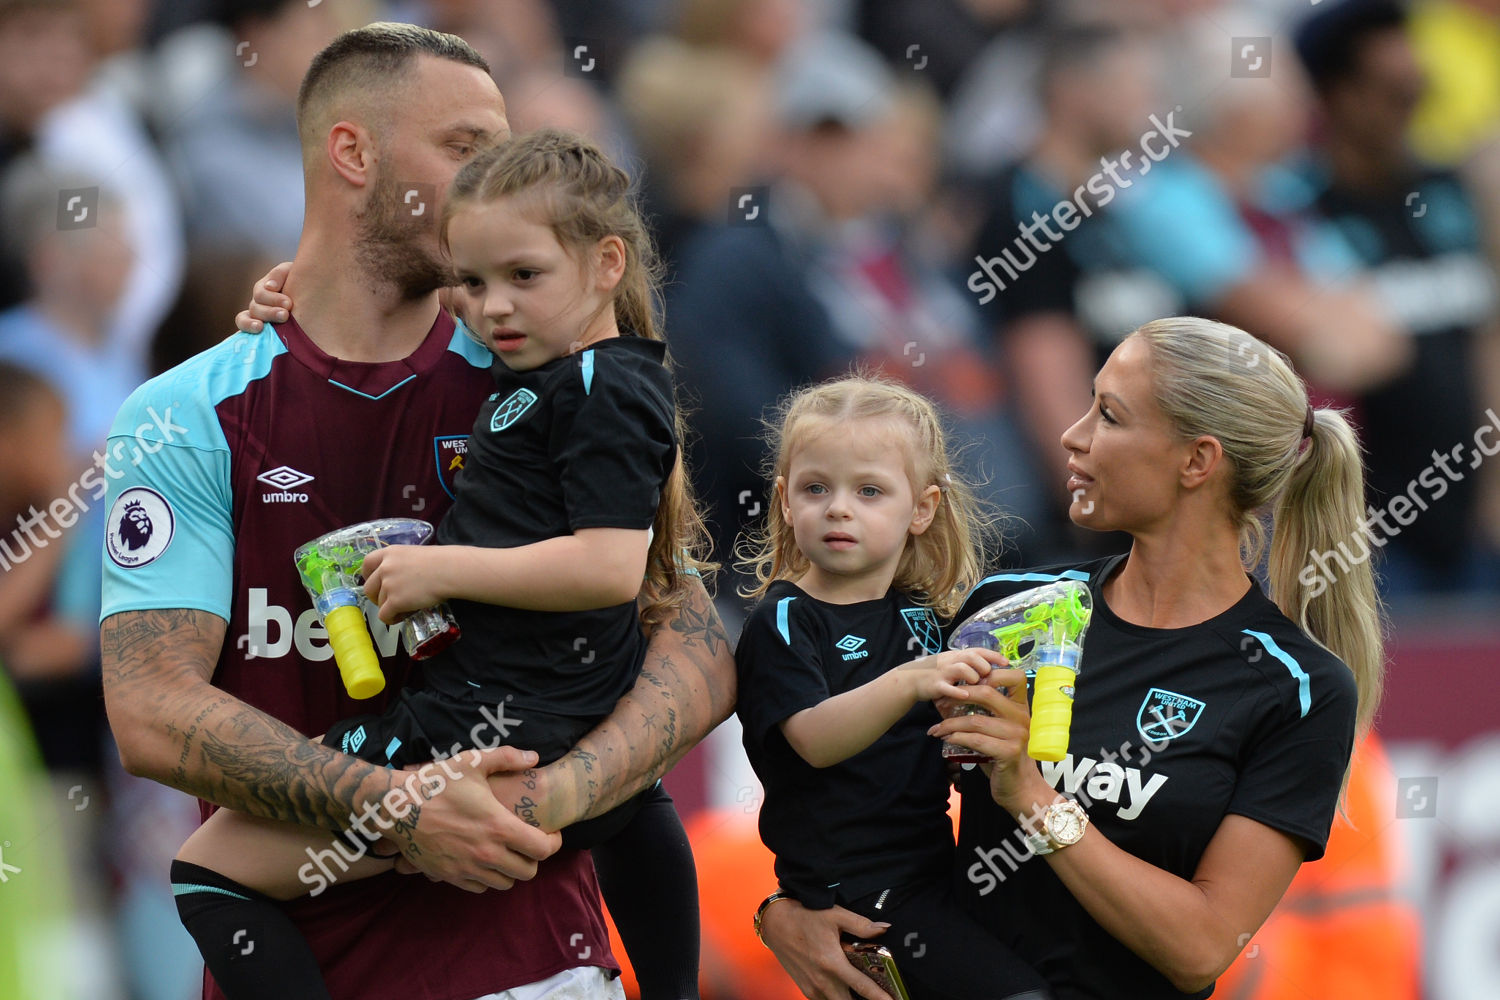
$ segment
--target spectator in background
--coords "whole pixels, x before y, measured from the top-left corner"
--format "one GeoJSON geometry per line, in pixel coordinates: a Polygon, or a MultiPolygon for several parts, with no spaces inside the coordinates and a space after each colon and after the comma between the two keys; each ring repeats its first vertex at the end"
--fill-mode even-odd
{"type": "Polygon", "coordinates": [[[794,42],[805,34],[806,10],[795,0],[678,0],[675,16],[672,21],[676,35],[692,46],[709,49],[729,49],[737,51],[765,70],[771,71],[794,42]]]}
{"type": "MultiPolygon", "coordinates": [[[[94,451],[103,447],[116,410],[144,377],[130,352],[110,338],[110,321],[133,263],[122,204],[87,175],[53,171],[32,159],[13,164],[1,192],[13,255],[23,262],[33,293],[25,303],[0,314],[0,358],[21,365],[44,379],[64,403],[68,424],[67,442],[50,459],[70,479],[92,464],[94,451]],[[95,204],[61,202],[61,192],[98,190],[95,204]]],[[[10,658],[48,676],[74,678],[78,683],[59,693],[59,701],[70,701],[96,686],[97,636],[104,513],[96,503],[75,524],[69,519],[58,543],[66,553],[51,595],[46,638],[10,652],[10,658]]],[[[103,717],[60,704],[60,719],[36,719],[46,747],[95,748],[97,730],[78,731],[103,717]]],[[[83,759],[97,767],[97,749],[83,759]]]]}
{"type": "Polygon", "coordinates": [[[763,501],[761,418],[764,407],[793,388],[863,361],[934,395],[958,420],[961,433],[984,439],[972,456],[1008,506],[1026,513],[1025,491],[1031,484],[1005,463],[1017,449],[1000,406],[1001,384],[988,358],[977,347],[978,326],[971,308],[935,267],[902,241],[909,218],[929,199],[935,175],[934,118],[930,104],[901,93],[878,54],[848,35],[820,34],[799,42],[779,68],[775,86],[776,115],[781,128],[779,178],[765,191],[744,192],[723,204],[732,224],[703,229],[681,246],[677,282],[667,295],[668,336],[685,385],[694,393],[695,465],[720,554],[729,554],[744,520],[756,516],[763,501]]]}
{"type": "Polygon", "coordinates": [[[1462,449],[1473,451],[1475,429],[1489,421],[1484,412],[1500,379],[1494,368],[1496,284],[1466,187],[1451,169],[1426,166],[1413,155],[1406,139],[1425,81],[1406,30],[1404,8],[1386,0],[1356,0],[1322,7],[1299,26],[1296,49],[1316,88],[1323,127],[1315,173],[1319,209],[1338,226],[1370,272],[1383,304],[1412,339],[1413,360],[1402,373],[1360,394],[1359,406],[1369,460],[1370,501],[1382,524],[1372,529],[1386,559],[1385,584],[1391,594],[1500,588],[1500,525],[1481,521],[1480,511],[1495,511],[1496,462],[1479,471],[1462,449]],[[1441,460],[1458,468],[1440,474],[1441,460]],[[1421,407],[1421,420],[1413,419],[1413,406],[1421,407]]]}
{"type": "MultiPolygon", "coordinates": [[[[30,299],[0,315],[0,359],[20,365],[46,385],[64,432],[60,438],[36,430],[18,433],[15,442],[50,474],[51,483],[29,476],[37,509],[49,512],[36,534],[49,543],[0,578],[0,655],[12,673],[49,767],[98,794],[97,781],[109,782],[108,814],[97,807],[79,820],[86,834],[69,839],[74,870],[102,870],[95,848],[104,847],[113,875],[78,880],[85,911],[101,909],[106,886],[116,902],[126,974],[99,973],[105,979],[129,983],[136,1000],[177,1000],[198,972],[191,942],[180,930],[165,886],[166,857],[153,866],[139,863],[172,827],[181,828],[192,803],[181,795],[166,799],[151,782],[124,776],[107,741],[99,674],[98,622],[105,523],[103,448],[116,411],[145,376],[135,354],[111,336],[112,320],[133,263],[124,202],[92,176],[52,169],[34,157],[15,163],[0,188],[8,238],[34,290],[30,299]],[[87,834],[123,828],[131,816],[147,836],[113,836],[96,846],[87,834]],[[96,190],[98,198],[71,208],[59,191],[96,190]]],[[[114,469],[128,465],[129,452],[105,457],[114,469]]]]}
{"type": "MultiPolygon", "coordinates": [[[[92,174],[121,201],[124,211],[126,240],[134,254],[134,265],[111,317],[108,337],[143,364],[158,325],[176,296],[181,281],[185,257],[179,209],[170,176],[126,90],[108,72],[102,72],[102,52],[89,49],[87,57],[88,83],[81,93],[52,108],[37,122],[34,147],[44,162],[54,168],[92,174]]],[[[58,6],[80,9],[81,0],[53,0],[58,6]]]]}
{"type": "MultiPolygon", "coordinates": [[[[1155,317],[1186,312],[1183,297],[1175,287],[1139,263],[1129,251],[1116,216],[1098,189],[1085,196],[1097,211],[1041,253],[1021,237],[1024,226],[1036,231],[1034,214],[1046,217],[1099,173],[1101,160],[1132,143],[1155,103],[1156,50],[1143,39],[1107,24],[1059,26],[1045,36],[1038,88],[1044,115],[1040,137],[1029,153],[986,185],[993,203],[975,244],[973,257],[988,262],[994,277],[975,271],[968,288],[977,293],[988,326],[996,336],[1015,393],[1018,412],[1030,444],[1031,478],[1040,478],[1056,463],[1061,435],[1089,405],[1092,375],[1124,335],[1155,317]],[[1005,267],[1017,270],[1012,280],[1005,267]]],[[[1112,545],[1118,540],[1074,529],[1066,514],[1071,497],[1059,489],[1041,524],[1042,550],[1026,554],[1028,563],[1095,551],[1095,544],[1112,545]]]]}
{"type": "MultiPolygon", "coordinates": [[[[66,474],[58,456],[67,453],[67,415],[62,396],[48,381],[29,368],[0,359],[0,660],[13,679],[22,684],[51,677],[56,670],[46,652],[59,626],[46,613],[61,547],[45,543],[48,537],[35,526],[34,511],[45,511],[53,498],[62,494],[66,474]],[[22,525],[28,521],[34,525],[29,534],[22,525]]],[[[78,637],[70,635],[64,640],[77,649],[78,637]]]]}
{"type": "Polygon", "coordinates": [[[609,80],[623,42],[603,23],[586,39],[575,39],[573,52],[566,49],[554,7],[548,0],[512,0],[500,5],[486,0],[429,0],[414,12],[414,20],[434,29],[464,37],[484,56],[499,87],[507,96],[507,114],[516,133],[549,126],[580,132],[600,143],[616,159],[623,159],[627,152],[620,141],[619,128],[599,86],[609,80]]]}
{"type": "Polygon", "coordinates": [[[4,864],[13,866],[0,913],[0,996],[96,997],[100,1000],[123,1000],[103,951],[104,937],[99,931],[104,879],[90,842],[103,810],[67,811],[72,822],[64,824],[51,806],[81,792],[97,797],[102,723],[95,676],[92,693],[85,691],[53,647],[79,648],[78,636],[47,608],[62,549],[48,531],[59,531],[48,510],[58,497],[67,497],[65,480],[78,472],[59,458],[68,454],[65,402],[46,379],[25,367],[0,359],[0,789],[0,826],[5,832],[4,864]],[[61,953],[69,956],[67,964],[54,960],[61,953]]]}
{"type": "Polygon", "coordinates": [[[930,81],[945,99],[952,95],[965,73],[1000,31],[1026,16],[1032,6],[1031,0],[932,0],[918,5],[904,0],[859,0],[855,16],[858,33],[880,51],[892,65],[908,67],[930,81]]]}
{"type": "MultiPolygon", "coordinates": [[[[49,110],[77,95],[87,78],[89,62],[82,20],[77,9],[48,0],[0,0],[0,171],[32,148],[37,128],[49,110]]],[[[6,256],[0,259],[0,309],[12,306],[23,300],[27,292],[20,262],[6,256]]]]}
{"type": "Polygon", "coordinates": [[[678,248],[699,226],[724,224],[731,188],[751,186],[762,174],[771,123],[769,88],[763,75],[741,55],[697,48],[665,35],[646,39],[630,52],[617,82],[617,99],[644,161],[643,198],[668,283],[676,276],[678,248]]]}
{"type": "Polygon", "coordinates": [[[1215,14],[1174,35],[1169,89],[1161,96],[1162,109],[1138,124],[1130,147],[1120,152],[1119,202],[1110,210],[1118,216],[1128,254],[1172,285],[1192,310],[1250,330],[1291,356],[1301,374],[1323,390],[1355,395],[1396,376],[1410,361],[1410,346],[1363,281],[1359,260],[1330,227],[1317,221],[1312,191],[1275,166],[1298,148],[1304,111],[1297,101],[1304,85],[1289,60],[1275,58],[1275,48],[1286,45],[1258,22],[1215,14]],[[1233,34],[1271,36],[1270,76],[1241,76],[1223,51],[1226,18],[1233,34]],[[1168,142],[1163,141],[1158,123],[1168,124],[1168,142]]]}
{"type": "Polygon", "coordinates": [[[1381,740],[1373,731],[1356,743],[1341,812],[1334,819],[1324,857],[1299,869],[1281,902],[1215,986],[1216,1000],[1304,1000],[1311,997],[1357,997],[1361,1000],[1421,1000],[1423,929],[1417,907],[1403,890],[1412,854],[1405,824],[1389,820],[1400,812],[1395,793],[1399,784],[1381,740]]]}
{"type": "Polygon", "coordinates": [[[294,112],[296,93],[312,57],[343,29],[373,18],[374,5],[362,1],[309,5],[303,0],[223,0],[220,18],[225,27],[222,78],[181,116],[169,124],[163,146],[180,186],[188,237],[196,255],[206,250],[212,257],[254,255],[257,272],[293,255],[303,222],[302,159],[294,112]]]}

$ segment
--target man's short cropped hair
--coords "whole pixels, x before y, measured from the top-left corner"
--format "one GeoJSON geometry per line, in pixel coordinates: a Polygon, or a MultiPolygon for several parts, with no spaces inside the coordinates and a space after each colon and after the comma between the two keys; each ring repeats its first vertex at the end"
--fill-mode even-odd
{"type": "Polygon", "coordinates": [[[322,137],[308,134],[318,110],[331,99],[350,92],[369,93],[389,89],[404,82],[418,56],[427,55],[475,67],[487,73],[491,72],[487,62],[471,45],[458,36],[407,23],[377,22],[340,34],[314,58],[301,84],[296,105],[298,128],[305,149],[317,145],[322,137]]]}
{"type": "Polygon", "coordinates": [[[1403,6],[1393,0],[1342,0],[1307,16],[1295,30],[1294,45],[1308,76],[1318,91],[1325,92],[1333,85],[1355,75],[1365,42],[1372,36],[1405,28],[1408,17],[1403,6]]]}

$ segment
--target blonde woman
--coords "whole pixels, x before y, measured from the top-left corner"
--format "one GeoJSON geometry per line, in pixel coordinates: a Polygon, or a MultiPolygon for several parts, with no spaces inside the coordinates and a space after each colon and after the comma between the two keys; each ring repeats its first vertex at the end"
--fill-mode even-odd
{"type": "MultiPolygon", "coordinates": [[[[1068,757],[1042,767],[1026,755],[1029,719],[1022,672],[1001,670],[987,678],[1010,692],[974,684],[968,698],[994,714],[949,718],[930,731],[993,758],[966,776],[956,876],[966,908],[1043,976],[1057,999],[1203,996],[1276,905],[1302,862],[1322,856],[1356,733],[1368,728],[1379,698],[1383,660],[1379,607],[1368,560],[1332,577],[1318,574],[1308,557],[1362,532],[1363,468],[1355,433],[1339,411],[1312,409],[1303,384],[1280,354],[1238,329],[1193,317],[1150,322],[1124,340],[1097,375],[1091,409],[1064,434],[1074,523],[1132,535],[1129,553],[1083,564],[992,576],[979,583],[956,620],[1009,593],[1055,578],[1086,580],[1096,609],[1078,687],[1068,757]],[[1270,595],[1247,574],[1264,546],[1263,513],[1271,515],[1270,595]]],[[[762,914],[763,937],[809,998],[884,995],[841,959],[837,932],[878,936],[880,927],[846,910],[812,911],[788,901],[772,903],[762,914]]]]}

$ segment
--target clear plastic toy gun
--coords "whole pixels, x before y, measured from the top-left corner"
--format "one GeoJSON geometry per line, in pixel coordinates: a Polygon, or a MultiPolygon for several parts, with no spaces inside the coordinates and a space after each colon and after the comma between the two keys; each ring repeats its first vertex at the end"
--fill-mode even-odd
{"type": "MultiPolygon", "coordinates": [[[[1091,597],[1087,586],[1080,581],[1065,580],[1020,592],[983,608],[960,624],[950,636],[949,647],[955,649],[979,647],[997,651],[1009,660],[1012,667],[1021,667],[1034,677],[1028,754],[1036,760],[1059,761],[1067,754],[1076,680],[1080,669],[1084,639],[1092,615],[1091,597]]],[[[987,758],[967,748],[945,742],[943,749],[944,758],[961,762],[982,762],[987,758]]],[[[986,711],[978,706],[960,706],[959,713],[968,714],[986,711]]]]}
{"type": "MultiPolygon", "coordinates": [[[[365,609],[370,603],[365,595],[361,565],[366,554],[391,545],[426,543],[433,534],[433,525],[421,519],[390,518],[363,522],[327,533],[297,548],[294,559],[301,578],[324,625],[346,690],[353,699],[369,699],[384,689],[385,682],[366,621],[365,609]]],[[[403,645],[412,659],[421,660],[433,656],[459,638],[460,629],[445,603],[411,613],[399,624],[403,645]]]]}

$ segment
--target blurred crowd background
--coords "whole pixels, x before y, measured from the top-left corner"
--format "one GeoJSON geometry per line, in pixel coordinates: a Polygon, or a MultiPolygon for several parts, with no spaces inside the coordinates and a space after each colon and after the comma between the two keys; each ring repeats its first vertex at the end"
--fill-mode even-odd
{"type": "MultiPolygon", "coordinates": [[[[593,135],[635,175],[666,265],[665,324],[694,438],[689,451],[723,562],[765,502],[761,416],[788,389],[859,365],[886,372],[939,400],[966,446],[966,469],[1010,515],[1001,564],[1029,565],[1118,551],[1124,540],[1071,527],[1060,433],[1087,409],[1092,372],[1122,336],[1147,319],[1190,312],[1235,323],[1290,354],[1322,405],[1350,407],[1367,447],[1372,534],[1323,557],[1320,570],[1374,557],[1393,615],[1391,692],[1381,724],[1390,753],[1367,747],[1367,815],[1349,825],[1348,857],[1284,908],[1298,931],[1253,947],[1221,996],[1500,996],[1500,832],[1482,794],[1500,770],[1500,735],[1484,668],[1500,662],[1500,460],[1484,461],[1500,444],[1500,0],[1260,0],[0,0],[0,662],[0,781],[39,795],[0,794],[0,964],[0,997],[185,1000],[199,990],[197,954],[178,927],[164,873],[196,815],[183,795],[121,774],[99,701],[97,622],[102,510],[44,516],[58,497],[91,496],[106,430],[136,384],[223,339],[259,275],[294,254],[302,215],[301,162],[292,104],[310,58],[340,31],[379,19],[411,21],[463,35],[489,60],[516,132],[558,124],[593,135]],[[1313,979],[1343,949],[1373,982],[1313,979]]],[[[771,882],[769,859],[747,877],[758,793],[728,724],[671,779],[696,837],[705,888],[705,974],[715,997],[796,995],[748,932],[748,915],[771,882]]],[[[731,624],[743,610],[728,566],[718,599],[731,624]]]]}

